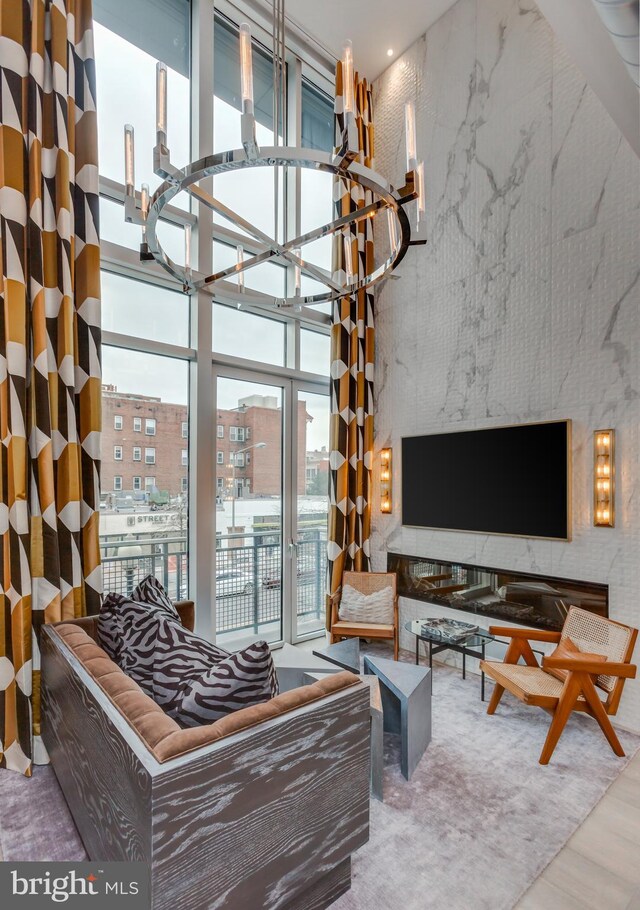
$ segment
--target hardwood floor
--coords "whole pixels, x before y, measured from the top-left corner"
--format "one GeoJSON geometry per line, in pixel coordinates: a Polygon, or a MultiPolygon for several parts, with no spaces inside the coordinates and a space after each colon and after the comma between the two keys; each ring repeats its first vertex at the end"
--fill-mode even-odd
{"type": "Polygon", "coordinates": [[[516,910],[627,910],[640,910],[640,751],[631,761],[565,846],[518,903],[516,910]]]}

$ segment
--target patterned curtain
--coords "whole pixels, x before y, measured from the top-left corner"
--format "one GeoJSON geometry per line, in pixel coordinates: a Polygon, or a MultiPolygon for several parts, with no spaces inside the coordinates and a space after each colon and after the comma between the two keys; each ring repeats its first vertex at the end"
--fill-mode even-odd
{"type": "Polygon", "coordinates": [[[33,761],[47,761],[40,739],[38,633],[42,624],[98,611],[101,588],[98,512],[101,409],[100,318],[97,139],[91,0],[0,0],[0,390],[1,464],[0,531],[3,555],[0,594],[0,766],[30,774],[33,761]]]}
{"type": "MultiPolygon", "coordinates": [[[[330,599],[341,587],[343,571],[366,571],[370,569],[371,476],[373,449],[373,391],[374,343],[373,292],[361,290],[357,294],[334,303],[331,348],[330,482],[329,490],[327,628],[330,621],[330,599]]],[[[345,246],[348,241],[351,251],[351,267],[355,276],[363,277],[374,268],[373,222],[368,218],[347,228],[346,235],[337,234],[334,244],[334,277],[343,283],[346,275],[345,246]]],[[[355,74],[355,108],[361,163],[372,167],[374,150],[371,89],[365,80],[361,81],[355,74]]],[[[348,214],[372,202],[370,192],[338,177],[334,189],[337,216],[348,214]]],[[[335,112],[338,146],[345,142],[345,129],[342,62],[337,63],[335,112]]]]}

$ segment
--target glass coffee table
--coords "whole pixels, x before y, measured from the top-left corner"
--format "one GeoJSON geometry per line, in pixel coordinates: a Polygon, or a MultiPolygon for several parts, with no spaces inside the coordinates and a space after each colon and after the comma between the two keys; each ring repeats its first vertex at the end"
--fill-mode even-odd
{"type": "MultiPolygon", "coordinates": [[[[497,640],[486,630],[479,629],[465,638],[455,641],[445,638],[437,631],[423,628],[424,624],[435,617],[426,617],[421,619],[407,622],[404,628],[416,636],[416,656],[415,663],[420,664],[419,645],[421,640],[428,645],[428,651],[429,667],[432,668],[433,656],[448,649],[462,654],[462,677],[466,679],[466,656],[484,660],[486,645],[497,640]]],[[[481,670],[481,700],[484,701],[485,687],[485,674],[481,670]]]]}

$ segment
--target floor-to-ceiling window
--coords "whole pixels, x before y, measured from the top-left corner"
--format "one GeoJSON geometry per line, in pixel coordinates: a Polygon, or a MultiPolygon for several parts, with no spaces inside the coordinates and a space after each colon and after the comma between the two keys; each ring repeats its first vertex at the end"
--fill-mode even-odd
{"type": "MultiPolygon", "coordinates": [[[[103,282],[103,412],[101,524],[106,590],[129,591],[146,572],[154,572],[174,596],[196,599],[199,631],[234,645],[259,636],[276,643],[313,633],[322,627],[327,506],[329,338],[327,308],[304,309],[297,315],[250,305],[239,309],[206,289],[188,297],[157,265],[139,262],[140,228],[123,221],[124,174],[123,125],[130,122],[135,128],[136,190],[145,181],[153,191],[161,181],[153,174],[152,151],[155,141],[155,65],[163,59],[168,70],[168,144],[173,164],[180,166],[207,152],[240,147],[240,90],[238,22],[249,17],[239,4],[206,0],[94,0],[100,155],[103,282]]],[[[255,25],[253,57],[258,142],[272,146],[275,134],[293,144],[331,150],[333,143],[330,67],[322,73],[301,44],[287,50],[288,118],[274,130],[272,75],[268,35],[255,25]]],[[[216,177],[214,196],[267,235],[286,239],[331,220],[331,181],[326,175],[307,172],[274,175],[265,168],[216,177]]],[[[169,257],[184,262],[184,225],[195,228],[194,266],[207,273],[225,267],[260,250],[260,241],[216,212],[201,211],[182,193],[165,209],[158,234],[169,257]]],[[[245,273],[245,288],[278,297],[292,292],[292,268],[270,261],[245,273]]],[[[308,260],[328,271],[331,267],[331,243],[324,238],[307,249],[308,260]]]]}

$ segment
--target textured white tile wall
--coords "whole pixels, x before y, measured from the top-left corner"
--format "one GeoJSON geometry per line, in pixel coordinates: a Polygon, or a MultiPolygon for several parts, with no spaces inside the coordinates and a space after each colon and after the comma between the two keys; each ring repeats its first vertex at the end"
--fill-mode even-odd
{"type": "MultiPolygon", "coordinates": [[[[399,271],[402,281],[389,281],[377,299],[376,446],[394,445],[395,512],[389,517],[374,511],[373,554],[375,568],[384,569],[388,550],[604,582],[610,585],[611,616],[640,626],[640,163],[531,0],[459,0],[436,24],[381,76],[374,86],[377,166],[398,185],[405,171],[404,100],[416,102],[419,144],[426,166],[428,247],[411,249],[399,271]],[[570,418],[573,422],[573,540],[568,543],[403,528],[400,510],[400,439],[406,435],[538,419],[570,418]],[[614,530],[592,527],[592,432],[609,425],[617,430],[617,521],[614,530]]],[[[619,717],[620,723],[640,731],[640,680],[627,685],[619,717]]],[[[422,604],[401,599],[403,622],[424,612],[422,604]]],[[[402,646],[412,648],[412,638],[403,631],[402,646]]]]}

